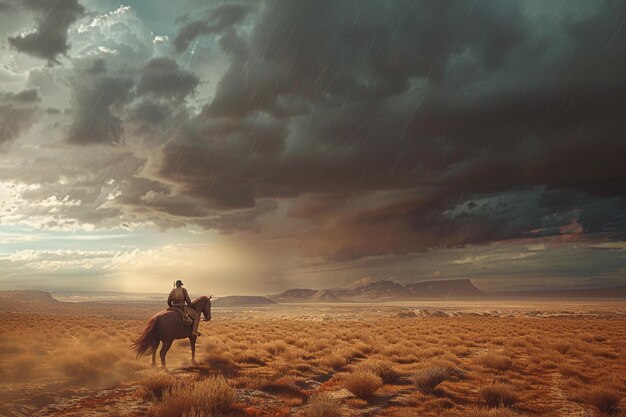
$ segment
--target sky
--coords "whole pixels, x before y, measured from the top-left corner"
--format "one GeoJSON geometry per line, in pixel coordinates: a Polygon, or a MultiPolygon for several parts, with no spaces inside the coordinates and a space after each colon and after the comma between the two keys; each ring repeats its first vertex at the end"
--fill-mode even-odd
{"type": "Polygon", "coordinates": [[[372,1],[290,0],[228,1],[0,0],[0,284],[3,288],[78,291],[168,292],[174,279],[182,279],[192,294],[273,294],[289,288],[323,288],[343,286],[362,279],[390,279],[401,283],[469,277],[484,290],[599,287],[626,285],[626,2],[615,0],[547,1],[533,0],[470,0],[372,1]]]}

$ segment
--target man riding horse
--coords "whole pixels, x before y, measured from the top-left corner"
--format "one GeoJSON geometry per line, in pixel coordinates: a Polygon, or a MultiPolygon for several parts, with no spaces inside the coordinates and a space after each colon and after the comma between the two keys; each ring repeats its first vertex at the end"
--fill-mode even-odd
{"type": "Polygon", "coordinates": [[[178,309],[182,312],[184,317],[192,318],[192,329],[191,336],[200,336],[201,334],[197,331],[200,318],[200,314],[190,307],[192,304],[186,289],[182,287],[184,285],[181,280],[177,280],[175,284],[175,288],[171,291],[168,297],[167,303],[169,307],[178,309]]]}
{"type": "Polygon", "coordinates": [[[182,288],[183,283],[179,280],[168,298],[168,304],[170,308],[159,312],[152,316],[142,332],[133,342],[131,346],[139,358],[149,351],[152,356],[152,367],[156,366],[156,350],[161,342],[162,346],[160,352],[161,364],[165,369],[166,365],[165,357],[175,339],[189,339],[192,357],[192,363],[195,363],[195,345],[198,334],[197,330],[199,317],[203,314],[205,322],[211,320],[211,296],[201,296],[190,302],[189,297],[186,290],[182,288]],[[185,324],[186,314],[182,311],[187,309],[187,314],[194,318],[193,328],[188,327],[190,323],[185,324]]]}

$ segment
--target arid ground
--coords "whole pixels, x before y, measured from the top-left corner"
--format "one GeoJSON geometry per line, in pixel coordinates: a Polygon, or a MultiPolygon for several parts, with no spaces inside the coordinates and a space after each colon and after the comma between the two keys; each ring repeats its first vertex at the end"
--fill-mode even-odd
{"type": "Polygon", "coordinates": [[[504,301],[488,302],[432,301],[390,304],[286,305],[262,308],[213,308],[213,321],[201,324],[197,366],[191,366],[188,341],[176,341],[168,356],[168,370],[151,370],[149,356],[136,360],[130,346],[151,315],[162,308],[157,304],[121,303],[57,303],[38,309],[29,304],[0,303],[0,416],[313,416],[582,416],[624,415],[626,384],[626,302],[504,301]]]}

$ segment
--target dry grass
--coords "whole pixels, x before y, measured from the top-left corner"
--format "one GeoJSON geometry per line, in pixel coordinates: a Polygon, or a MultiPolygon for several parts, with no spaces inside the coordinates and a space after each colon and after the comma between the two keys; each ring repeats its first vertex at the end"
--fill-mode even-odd
{"type": "Polygon", "coordinates": [[[572,344],[568,342],[562,341],[560,341],[555,344],[555,348],[559,353],[564,354],[568,353],[571,348],[572,348],[572,344]]]}
{"type": "Polygon", "coordinates": [[[610,385],[603,384],[590,390],[579,393],[579,395],[585,403],[591,405],[600,411],[606,414],[616,414],[619,408],[620,403],[622,399],[622,396],[619,391],[610,385]]]}
{"type": "Polygon", "coordinates": [[[238,375],[240,370],[240,366],[234,362],[230,355],[218,352],[213,352],[201,358],[199,362],[199,371],[202,376],[215,375],[220,375],[226,377],[233,377],[238,375]]]}
{"type": "Polygon", "coordinates": [[[155,417],[211,416],[225,416],[232,414],[236,401],[236,394],[233,388],[228,385],[224,378],[220,377],[210,377],[206,379],[198,381],[180,381],[165,391],[160,402],[156,403],[149,411],[149,415],[155,417]]]}
{"type": "Polygon", "coordinates": [[[361,368],[365,370],[369,371],[377,375],[382,379],[383,383],[389,384],[397,381],[401,374],[395,369],[394,364],[388,361],[382,360],[374,360],[362,363],[361,368]]]}
{"type": "Polygon", "coordinates": [[[346,358],[338,354],[330,354],[322,359],[320,363],[323,366],[335,370],[340,369],[345,366],[347,362],[346,358]]]}
{"type": "Polygon", "coordinates": [[[430,366],[418,370],[413,373],[412,378],[415,385],[420,392],[427,395],[432,394],[437,386],[449,378],[452,372],[450,368],[439,366],[430,366]]]}
{"type": "Polygon", "coordinates": [[[370,402],[373,398],[375,393],[382,387],[383,383],[382,378],[372,372],[364,370],[357,370],[357,371],[346,376],[344,383],[346,388],[354,395],[358,398],[370,402]]]}
{"type": "Polygon", "coordinates": [[[479,358],[479,363],[488,368],[501,371],[510,369],[513,363],[512,359],[508,356],[502,354],[494,353],[486,353],[479,358]]]}
{"type": "Polygon", "coordinates": [[[569,364],[563,364],[559,366],[559,371],[563,376],[571,378],[576,378],[582,381],[588,381],[589,379],[588,377],[581,373],[581,372],[579,368],[569,364]]]}
{"type": "MultiPolygon", "coordinates": [[[[531,318],[470,315],[454,317],[397,318],[392,307],[337,306],[330,309],[313,306],[278,314],[215,310],[213,322],[202,324],[197,356],[200,364],[186,383],[195,393],[206,378],[221,379],[231,393],[236,389],[241,403],[222,413],[257,416],[313,415],[316,403],[332,402],[327,408],[357,415],[374,404],[385,417],[450,417],[519,415],[520,410],[532,410],[532,416],[551,416],[559,407],[577,407],[589,413],[619,413],[624,406],[618,402],[626,392],[623,376],[626,372],[626,336],[620,316],[585,316],[531,318]],[[245,403],[246,392],[253,391],[261,398],[275,400],[262,406],[253,402],[245,403]],[[356,398],[341,398],[342,390],[348,383],[356,398]],[[486,408],[486,393],[492,406],[514,404],[514,408],[486,408]],[[515,402],[502,395],[513,390],[515,402]],[[414,386],[410,385],[412,375],[420,376],[414,386]],[[601,381],[614,381],[606,390],[601,381]],[[452,372],[433,372],[438,367],[452,372]],[[436,395],[418,394],[419,389],[436,395]],[[327,396],[318,399],[316,394],[325,392],[327,396]],[[343,399],[330,401],[331,395],[343,399]],[[397,406],[404,400],[409,406],[397,406]],[[494,391],[492,385],[504,387],[494,391]]],[[[69,387],[83,392],[114,386],[119,383],[143,386],[134,396],[153,405],[152,414],[165,410],[173,399],[163,400],[175,386],[169,373],[149,373],[150,356],[137,361],[128,346],[152,313],[150,309],[90,306],[86,315],[35,315],[25,323],[21,313],[0,313],[0,390],[10,409],[23,407],[42,394],[51,398],[62,395],[53,388],[43,391],[42,387],[69,387]]],[[[189,341],[176,341],[168,354],[168,369],[190,366],[189,341]]],[[[186,410],[188,416],[204,415],[205,409],[197,407],[186,410]]]]}
{"type": "Polygon", "coordinates": [[[519,397],[513,387],[506,384],[498,383],[481,388],[479,392],[486,404],[491,407],[511,407],[519,401],[519,397]]]}
{"type": "Polygon", "coordinates": [[[173,375],[165,372],[152,372],[139,382],[144,389],[143,394],[144,398],[148,397],[152,397],[156,399],[161,399],[164,392],[175,384],[177,380],[173,375]]]}
{"type": "Polygon", "coordinates": [[[326,394],[323,393],[314,395],[310,398],[308,406],[304,414],[308,417],[341,417],[342,415],[340,402],[337,400],[332,398],[326,394]]]}

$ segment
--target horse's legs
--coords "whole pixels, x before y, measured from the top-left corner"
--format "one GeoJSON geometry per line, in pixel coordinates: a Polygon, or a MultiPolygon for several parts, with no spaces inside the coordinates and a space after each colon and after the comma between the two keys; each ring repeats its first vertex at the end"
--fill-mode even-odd
{"type": "Polygon", "coordinates": [[[156,352],[159,344],[157,341],[157,343],[154,347],[153,345],[152,354],[152,363],[151,365],[154,369],[156,366],[156,352]]]}
{"type": "Polygon", "coordinates": [[[195,357],[195,352],[196,348],[195,346],[197,337],[195,336],[190,336],[189,338],[190,342],[192,358],[192,364],[194,365],[196,364],[195,357]]]}
{"type": "Polygon", "coordinates": [[[161,364],[163,368],[166,368],[166,364],[165,359],[167,353],[173,342],[173,339],[162,340],[162,349],[161,347],[160,354],[161,364]]]}

